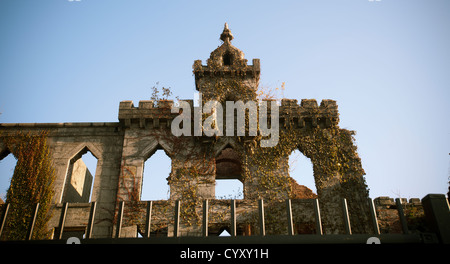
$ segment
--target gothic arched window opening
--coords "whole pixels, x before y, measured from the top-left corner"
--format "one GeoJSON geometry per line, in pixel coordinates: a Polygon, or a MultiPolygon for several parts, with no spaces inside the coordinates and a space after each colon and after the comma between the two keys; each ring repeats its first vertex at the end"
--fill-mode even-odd
{"type": "Polygon", "coordinates": [[[6,152],[0,154],[0,199],[2,199],[4,203],[6,200],[6,195],[10,185],[12,177],[14,173],[15,168],[17,161],[13,154],[8,151],[4,151],[6,152]]]}
{"type": "Polygon", "coordinates": [[[77,203],[86,203],[92,201],[94,201],[92,193],[93,192],[94,182],[98,159],[91,153],[87,147],[86,147],[78,153],[75,157],[70,160],[66,180],[62,202],[77,203]]]}
{"type": "Polygon", "coordinates": [[[141,196],[141,200],[165,200],[169,199],[170,195],[170,189],[167,180],[171,171],[171,161],[170,157],[166,154],[164,150],[159,149],[145,161],[143,175],[141,196]]]}

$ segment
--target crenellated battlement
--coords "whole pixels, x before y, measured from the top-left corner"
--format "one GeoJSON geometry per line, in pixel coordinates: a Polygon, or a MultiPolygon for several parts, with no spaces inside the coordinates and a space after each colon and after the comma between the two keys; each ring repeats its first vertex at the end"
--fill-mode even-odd
{"type": "Polygon", "coordinates": [[[280,123],[283,119],[286,127],[289,124],[294,124],[294,128],[317,127],[325,128],[338,125],[339,119],[338,107],[336,101],[327,99],[322,100],[319,107],[315,99],[302,99],[300,104],[294,99],[282,99],[280,110],[280,123]]]}
{"type": "MultiPolygon", "coordinates": [[[[279,108],[279,117],[280,123],[286,127],[293,124],[294,128],[302,129],[303,128],[316,128],[314,127],[326,128],[338,125],[339,119],[338,107],[336,101],[327,99],[321,101],[320,107],[315,99],[302,99],[300,105],[296,99],[282,99],[279,108]]],[[[176,117],[179,113],[172,113],[171,109],[174,104],[174,100],[161,100],[156,102],[152,100],[141,100],[137,107],[130,101],[121,101],[119,107],[119,121],[129,127],[132,122],[139,123],[141,128],[146,126],[147,123],[153,123],[159,128],[159,120],[165,120],[167,127],[170,128],[169,121],[176,117]]],[[[188,103],[191,107],[191,113],[194,113],[194,105],[193,100],[180,100],[188,103]]],[[[258,104],[274,101],[273,99],[264,99],[258,104]]],[[[268,113],[270,113],[270,107],[268,107],[268,113]]]]}
{"type": "Polygon", "coordinates": [[[246,74],[250,74],[252,76],[259,76],[260,70],[260,59],[252,59],[253,65],[247,65],[247,59],[243,59],[235,62],[237,63],[230,65],[224,66],[220,60],[216,59],[207,59],[207,65],[202,65],[202,61],[198,60],[194,61],[193,68],[193,73],[196,75],[201,76],[213,74],[222,74],[222,75],[226,73],[234,75],[246,74]]]}
{"type": "Polygon", "coordinates": [[[425,218],[423,199],[415,198],[411,198],[408,200],[405,198],[400,198],[396,199],[385,196],[374,198],[373,202],[376,210],[380,232],[383,233],[402,233],[402,221],[399,212],[403,212],[405,222],[409,231],[408,232],[416,233],[422,231],[429,231],[429,227],[425,218]],[[399,211],[399,207],[401,204],[401,211],[399,211]]]}
{"type": "Polygon", "coordinates": [[[156,128],[160,127],[160,124],[170,129],[170,124],[169,120],[172,120],[179,113],[171,113],[171,109],[174,103],[173,100],[160,100],[156,102],[152,100],[143,100],[139,102],[138,107],[134,107],[133,101],[121,101],[119,105],[119,115],[118,117],[119,121],[127,127],[131,127],[131,123],[139,123],[139,127],[143,128],[149,126],[156,128]],[[163,121],[166,123],[163,124],[159,121],[163,121]]]}

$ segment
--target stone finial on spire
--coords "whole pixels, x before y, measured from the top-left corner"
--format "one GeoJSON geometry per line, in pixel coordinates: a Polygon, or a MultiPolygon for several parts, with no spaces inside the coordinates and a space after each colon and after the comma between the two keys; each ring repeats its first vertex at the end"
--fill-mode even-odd
{"type": "Polygon", "coordinates": [[[225,43],[230,43],[233,38],[234,38],[228,27],[228,25],[229,24],[225,23],[223,32],[222,33],[220,36],[220,39],[225,43]]]}

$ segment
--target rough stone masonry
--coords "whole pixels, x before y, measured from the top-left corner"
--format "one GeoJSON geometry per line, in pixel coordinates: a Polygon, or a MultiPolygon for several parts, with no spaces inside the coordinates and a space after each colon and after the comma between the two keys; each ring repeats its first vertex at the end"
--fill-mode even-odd
{"type": "MultiPolygon", "coordinates": [[[[157,102],[142,100],[136,105],[131,101],[122,101],[119,105],[118,122],[102,123],[32,123],[0,124],[0,159],[15,151],[7,148],[1,140],[15,135],[17,131],[37,132],[43,130],[49,130],[49,142],[56,173],[53,219],[50,223],[50,228],[57,229],[62,202],[70,202],[65,225],[65,236],[83,235],[88,221],[89,199],[97,202],[93,238],[112,237],[114,231],[119,201],[126,201],[121,237],[134,237],[145,230],[146,203],[140,200],[142,188],[144,164],[158,149],[162,149],[171,159],[172,167],[167,179],[170,186],[170,198],[166,201],[155,201],[153,205],[151,235],[173,236],[173,209],[175,200],[180,200],[182,220],[180,227],[180,235],[201,235],[201,200],[210,199],[210,234],[217,234],[229,227],[230,200],[215,200],[215,179],[238,179],[244,184],[244,198],[237,201],[238,234],[257,234],[257,199],[263,199],[267,201],[268,233],[282,232],[276,227],[276,220],[285,217],[283,212],[277,210],[277,203],[288,198],[312,198],[316,196],[306,189],[304,197],[298,190],[305,190],[293,181],[282,181],[277,188],[267,188],[269,173],[276,174],[280,180],[289,179],[288,152],[280,152],[276,158],[280,161],[278,167],[262,167],[255,161],[249,147],[260,136],[176,136],[171,133],[171,122],[181,113],[172,113],[173,100],[162,100],[157,102]],[[78,161],[88,150],[98,159],[96,172],[86,172],[85,166],[78,161]]],[[[347,198],[353,233],[370,232],[369,208],[367,203],[368,193],[363,170],[349,131],[338,128],[339,116],[337,104],[332,100],[324,100],[319,104],[313,99],[302,99],[300,104],[295,99],[282,99],[278,109],[280,134],[290,129],[303,136],[289,151],[297,149],[311,159],[325,234],[344,233],[341,198],[347,198]],[[353,153],[344,157],[327,156],[322,151],[330,146],[329,142],[336,142],[333,153],[353,153]],[[338,161],[345,158],[347,169],[338,161]]],[[[224,43],[213,51],[204,66],[200,60],[196,60],[193,65],[196,89],[201,92],[204,100],[215,100],[219,102],[256,100],[260,76],[260,60],[254,58],[250,66],[242,51],[232,45],[233,35],[226,24],[220,38],[224,43]]],[[[294,220],[298,230],[306,230],[314,220],[313,206],[300,200],[293,201],[294,220]]],[[[189,104],[194,112],[194,100],[182,100],[189,104]]]]}

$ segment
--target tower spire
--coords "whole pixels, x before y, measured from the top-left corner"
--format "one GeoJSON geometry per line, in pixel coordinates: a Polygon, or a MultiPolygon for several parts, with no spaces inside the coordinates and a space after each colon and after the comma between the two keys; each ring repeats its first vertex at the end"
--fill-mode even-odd
{"type": "Polygon", "coordinates": [[[228,27],[228,25],[229,24],[225,23],[223,32],[221,33],[220,38],[224,43],[230,43],[233,38],[234,38],[231,32],[228,27]]]}

